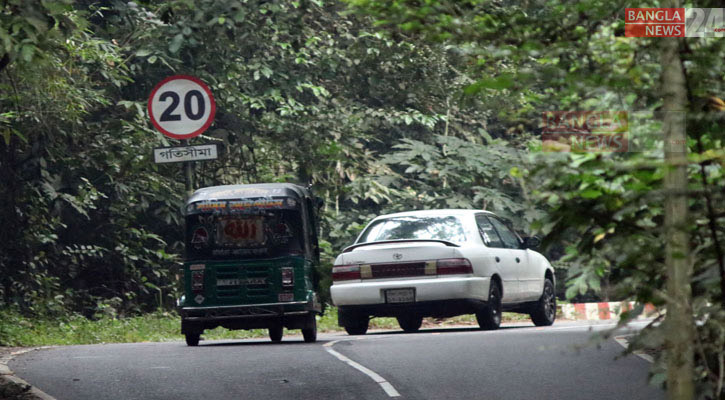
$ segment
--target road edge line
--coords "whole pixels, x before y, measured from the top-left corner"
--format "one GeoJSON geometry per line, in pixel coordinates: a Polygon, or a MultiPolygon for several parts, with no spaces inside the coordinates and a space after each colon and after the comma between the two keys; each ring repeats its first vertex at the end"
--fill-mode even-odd
{"type": "MultiPolygon", "coordinates": [[[[638,350],[636,350],[631,353],[652,364],[654,363],[654,358],[651,356],[638,350]]],[[[617,336],[613,338],[617,343],[621,345],[624,349],[628,350],[629,348],[629,343],[625,338],[624,336],[617,336]]]]}
{"type": "MultiPolygon", "coordinates": [[[[29,400],[58,400],[53,397],[33,386],[26,381],[19,377],[9,368],[8,363],[17,356],[39,349],[50,348],[50,346],[46,346],[42,347],[38,347],[20,350],[12,353],[8,356],[0,358],[0,386],[20,386],[20,392],[13,396],[29,400]]],[[[8,397],[11,399],[14,397],[8,397]]]]}
{"type": "Polygon", "coordinates": [[[389,397],[401,397],[400,393],[386,380],[381,376],[375,372],[338,352],[331,347],[342,340],[335,341],[329,342],[324,345],[326,351],[335,357],[368,376],[382,388],[389,397]]]}

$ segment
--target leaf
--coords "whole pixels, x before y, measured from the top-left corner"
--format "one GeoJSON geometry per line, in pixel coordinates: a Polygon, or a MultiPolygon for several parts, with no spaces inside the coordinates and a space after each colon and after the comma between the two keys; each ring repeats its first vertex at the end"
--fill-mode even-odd
{"type": "Polygon", "coordinates": [[[265,66],[261,69],[262,74],[266,77],[264,78],[269,78],[271,77],[273,72],[269,67],[265,66]]]}
{"type": "Polygon", "coordinates": [[[578,286],[575,286],[573,285],[568,287],[565,293],[566,298],[569,299],[573,298],[579,293],[579,289],[578,286]]]}
{"type": "Polygon", "coordinates": [[[511,87],[514,82],[514,78],[513,74],[502,74],[497,77],[493,78],[483,79],[465,88],[464,91],[466,94],[470,95],[478,93],[484,89],[501,90],[507,89],[511,87]]]}
{"type": "Polygon", "coordinates": [[[594,243],[596,243],[602,240],[606,235],[606,233],[601,233],[597,235],[596,235],[594,239],[594,243]]]}
{"type": "Polygon", "coordinates": [[[24,45],[21,47],[20,54],[22,59],[27,62],[31,62],[35,51],[35,46],[29,45],[24,45]]]}
{"type": "Polygon", "coordinates": [[[169,51],[172,53],[177,53],[181,47],[183,43],[184,39],[183,33],[179,33],[173,37],[169,46],[169,51]]]}
{"type": "Polygon", "coordinates": [[[580,195],[582,198],[589,199],[594,199],[600,197],[602,194],[602,192],[596,189],[588,189],[581,192],[580,191],[580,195]]]}

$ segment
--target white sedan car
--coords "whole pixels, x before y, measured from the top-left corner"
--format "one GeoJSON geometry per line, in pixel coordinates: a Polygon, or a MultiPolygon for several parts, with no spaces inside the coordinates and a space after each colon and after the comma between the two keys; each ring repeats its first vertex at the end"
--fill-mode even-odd
{"type": "Polygon", "coordinates": [[[449,317],[465,314],[475,314],[481,329],[496,329],[500,326],[502,310],[528,313],[536,326],[552,325],[556,315],[555,281],[553,267],[544,256],[533,250],[538,244],[538,238],[527,238],[523,240],[500,219],[490,212],[475,210],[430,210],[399,213],[380,216],[371,221],[352,245],[348,247],[337,257],[332,270],[333,284],[330,289],[333,302],[338,308],[338,322],[350,335],[365,334],[370,317],[388,316],[396,317],[402,329],[408,333],[420,329],[423,317],[449,317]]]}

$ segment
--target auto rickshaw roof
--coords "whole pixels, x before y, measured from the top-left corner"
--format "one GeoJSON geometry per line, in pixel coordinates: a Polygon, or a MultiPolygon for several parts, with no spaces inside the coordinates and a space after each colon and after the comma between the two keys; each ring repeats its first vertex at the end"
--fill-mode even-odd
{"type": "Polygon", "coordinates": [[[309,195],[309,191],[305,188],[299,185],[288,183],[265,183],[261,184],[245,184],[216,186],[197,189],[187,202],[189,204],[201,201],[230,200],[258,198],[265,198],[280,197],[300,199],[309,195]]]}

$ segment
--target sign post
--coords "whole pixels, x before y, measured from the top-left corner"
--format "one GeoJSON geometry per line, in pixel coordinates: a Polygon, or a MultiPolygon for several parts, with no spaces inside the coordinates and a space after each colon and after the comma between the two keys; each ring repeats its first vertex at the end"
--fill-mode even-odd
{"type": "MultiPolygon", "coordinates": [[[[186,200],[192,195],[194,190],[193,173],[193,167],[192,162],[184,162],[184,166],[185,186],[186,200]]],[[[188,140],[184,140],[185,144],[188,145],[188,140]]]]}
{"type": "Polygon", "coordinates": [[[186,75],[174,75],[163,80],[156,85],[149,96],[147,108],[151,121],[155,128],[168,137],[175,139],[182,140],[183,147],[175,147],[154,149],[154,159],[156,163],[184,162],[185,189],[188,197],[193,191],[193,162],[199,160],[217,159],[218,155],[216,145],[190,146],[189,140],[206,131],[213,122],[216,109],[214,98],[208,86],[198,78],[186,75]]]}

